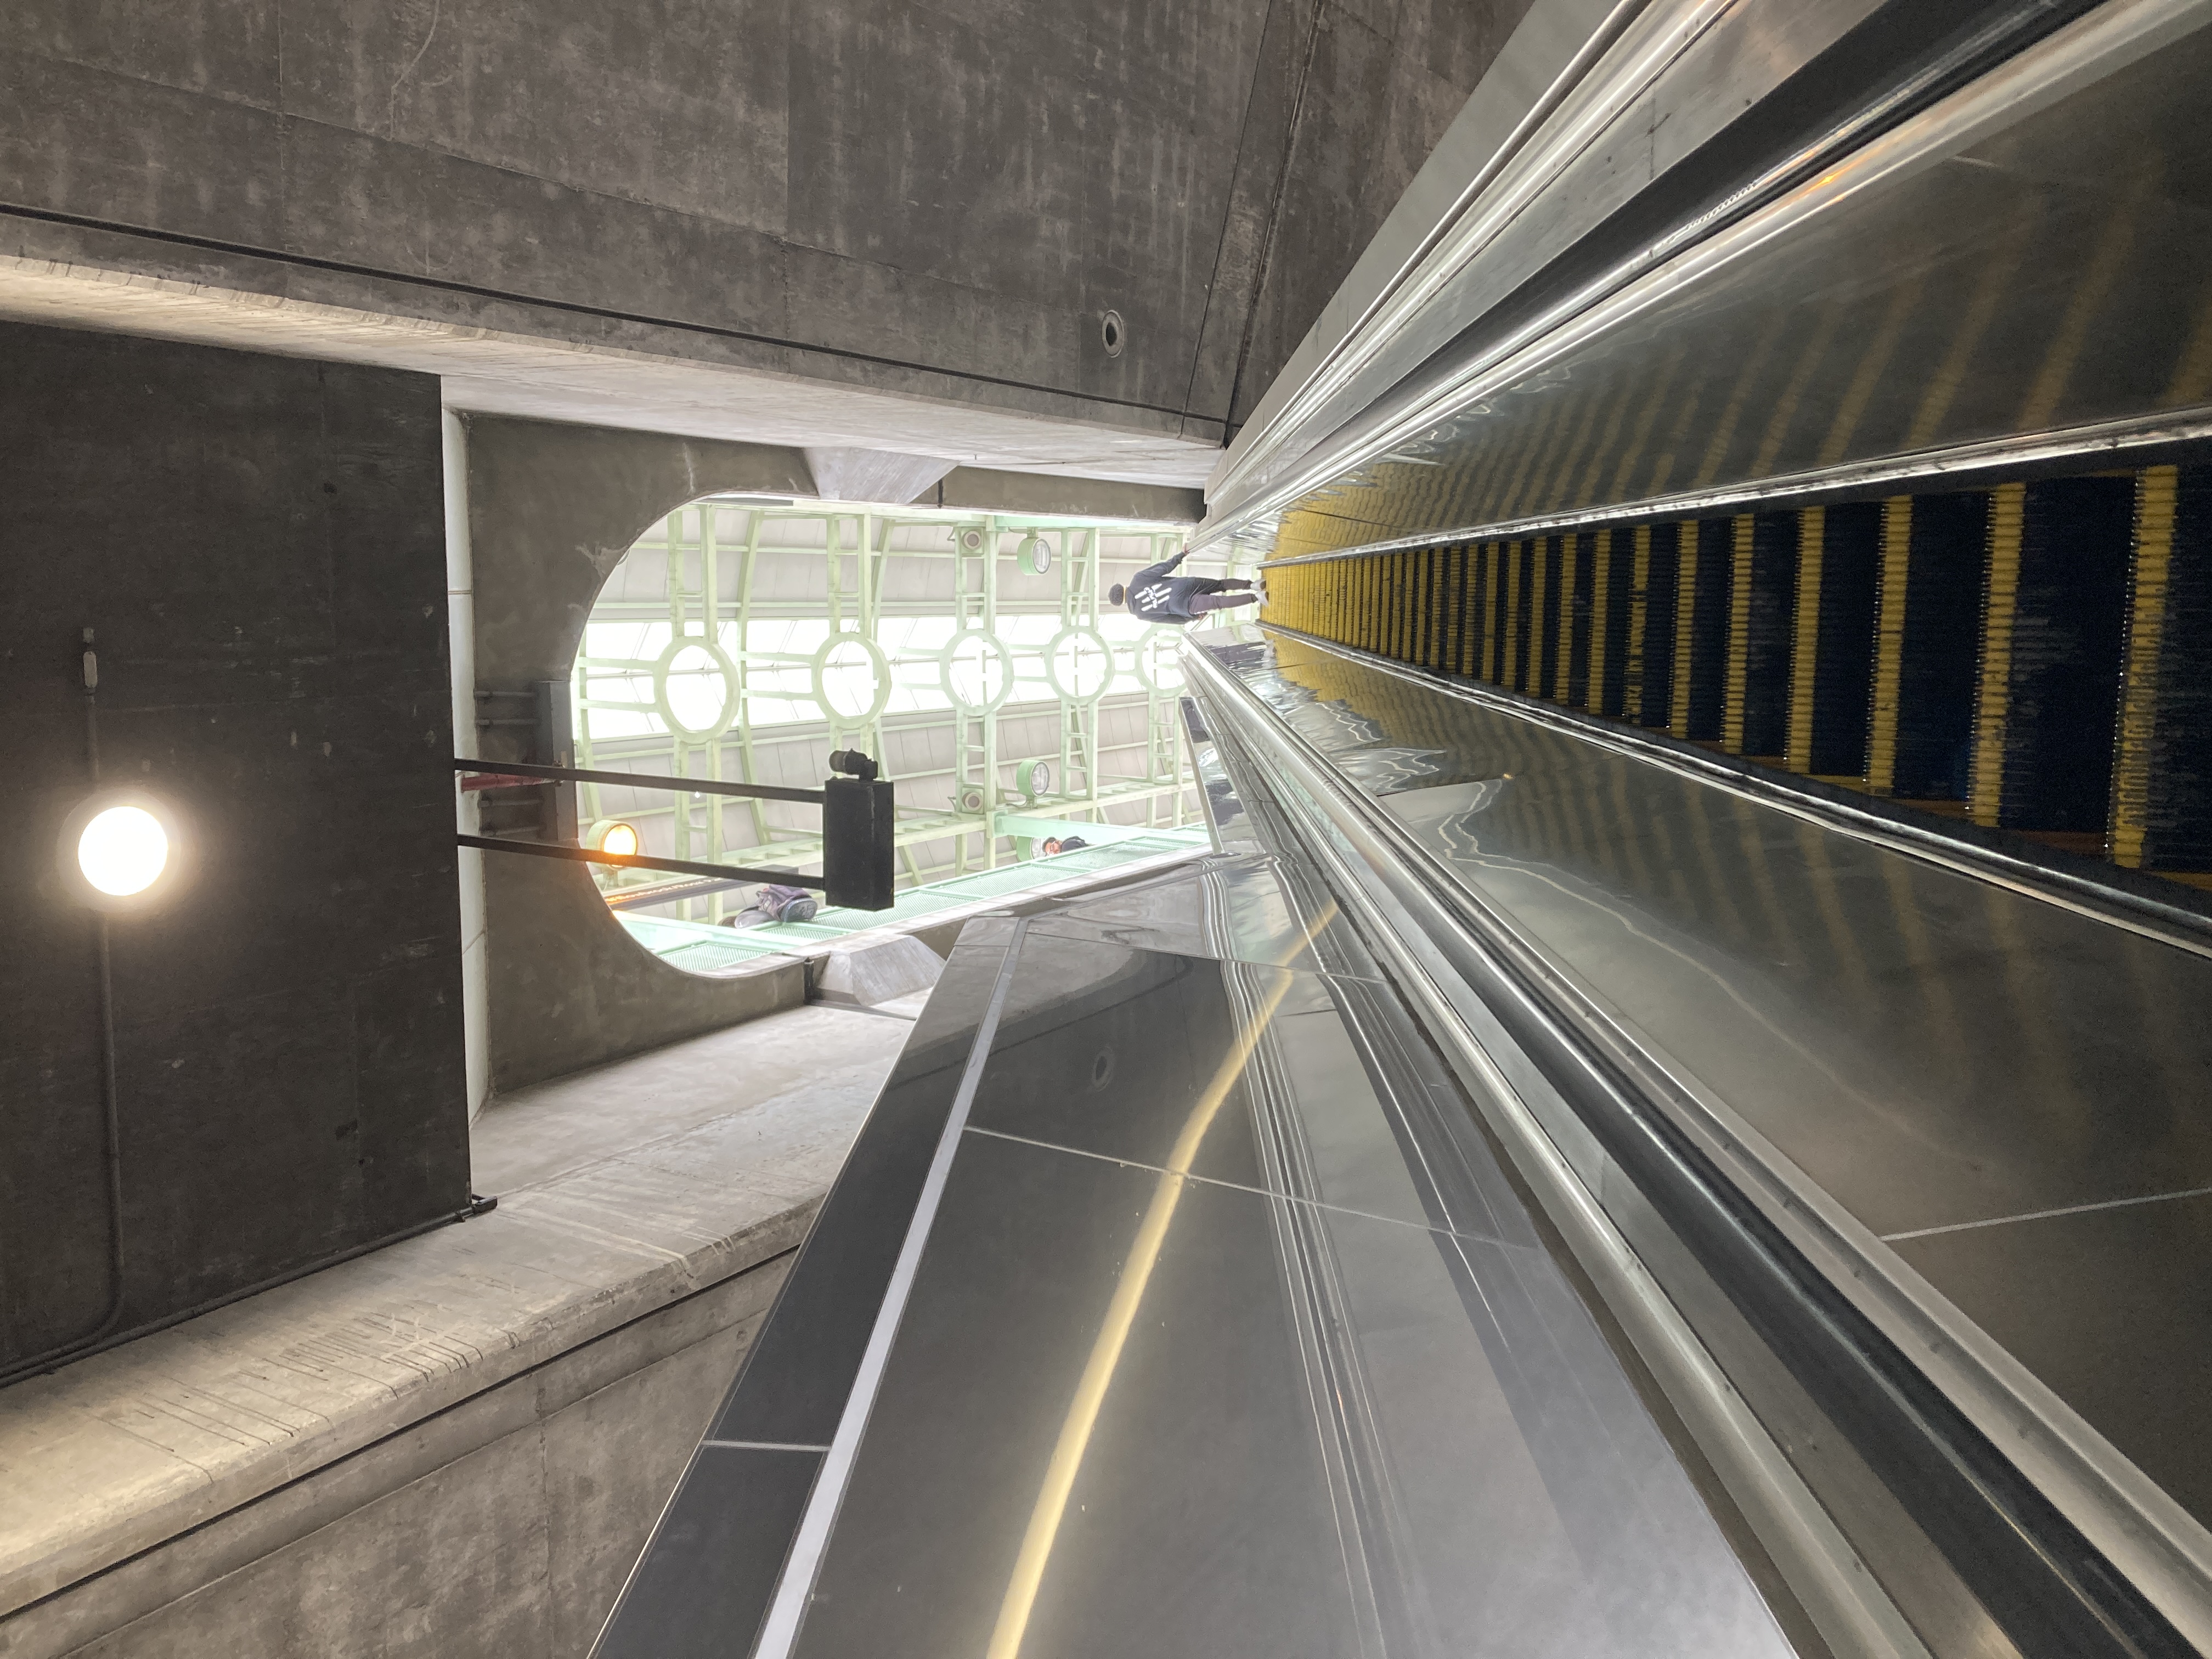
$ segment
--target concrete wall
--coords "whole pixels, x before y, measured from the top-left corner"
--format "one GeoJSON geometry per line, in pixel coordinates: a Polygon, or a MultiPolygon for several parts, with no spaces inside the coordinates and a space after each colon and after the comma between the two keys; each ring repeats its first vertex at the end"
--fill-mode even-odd
{"type": "MultiPolygon", "coordinates": [[[[673,508],[713,490],[811,494],[811,480],[797,451],[479,416],[467,422],[468,498],[477,686],[507,690],[570,675],[586,618],[605,579],[641,532],[673,508]]],[[[582,866],[492,853],[483,856],[489,1076],[493,1091],[512,1089],[803,1002],[805,974],[796,960],[727,980],[690,975],[643,951],[619,926],[582,866]]],[[[483,733],[476,754],[524,759],[522,738],[495,729],[483,733]]]]}
{"type": "MultiPolygon", "coordinates": [[[[1216,443],[1271,379],[1468,94],[1526,0],[1063,0],[984,8],[954,0],[658,0],[645,8],[419,0],[368,7],[332,0],[186,0],[160,7],[19,0],[0,58],[0,216],[15,207],[6,252],[21,260],[133,273],[280,300],[1069,417],[1216,443]],[[1127,349],[1109,355],[1099,324],[1109,307],[1126,319],[1127,349]]],[[[296,349],[349,349],[301,321],[296,349]]]]}
{"type": "Polygon", "coordinates": [[[1236,183],[1224,212],[1217,292],[1193,366],[1191,406],[1222,420],[1224,440],[1243,423],[1372,238],[1528,9],[1531,0],[1294,0],[1270,7],[1236,161],[1236,183]]]}
{"type": "Polygon", "coordinates": [[[1194,524],[1204,516],[1204,497],[1199,490],[1017,471],[955,467],[919,499],[930,505],[977,510],[1194,524]]]}
{"type": "Polygon", "coordinates": [[[0,541],[11,558],[0,624],[0,764],[17,807],[0,908],[0,1367],[100,1328],[111,1292],[99,957],[94,919],[62,887],[54,853],[65,815],[94,787],[78,656],[81,628],[97,629],[100,781],[141,786],[173,801],[196,835],[198,867],[169,904],[110,924],[125,1266],[116,1334],[459,1209],[469,1196],[452,820],[437,386],[426,377],[0,324],[0,541]]]}
{"type": "Polygon", "coordinates": [[[319,1659],[583,1659],[780,1284],[790,1257],[781,1256],[581,1346],[15,1614],[0,1627],[0,1649],[20,1659],[237,1659],[246,1656],[314,1655],[319,1659]]]}

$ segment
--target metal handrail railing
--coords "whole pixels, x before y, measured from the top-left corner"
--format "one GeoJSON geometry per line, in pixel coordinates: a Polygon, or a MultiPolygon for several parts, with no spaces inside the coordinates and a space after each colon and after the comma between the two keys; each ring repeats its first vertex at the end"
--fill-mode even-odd
{"type": "Polygon", "coordinates": [[[835,775],[819,790],[585,769],[527,763],[453,758],[464,789],[586,781],[638,787],[821,804],[823,809],[822,875],[604,851],[556,840],[534,841],[456,833],[457,846],[591,864],[654,870],[726,881],[755,880],[819,890],[831,905],[867,910],[888,910],[895,902],[894,784],[879,777],[877,763],[856,750],[840,750],[829,757],[835,775]]]}

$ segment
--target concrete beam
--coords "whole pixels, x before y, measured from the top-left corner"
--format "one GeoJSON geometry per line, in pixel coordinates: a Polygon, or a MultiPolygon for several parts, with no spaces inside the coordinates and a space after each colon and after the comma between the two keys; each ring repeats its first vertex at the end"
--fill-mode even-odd
{"type": "Polygon", "coordinates": [[[1137,0],[988,9],[679,0],[651,17],[564,0],[525,8],[350,7],[315,0],[270,9],[187,5],[132,13],[127,28],[77,0],[21,0],[0,64],[10,96],[0,109],[0,315],[440,373],[453,408],[760,441],[935,452],[969,463],[1189,486],[1200,481],[1234,413],[1264,386],[1458,108],[1525,0],[1416,0],[1389,8],[1191,0],[1168,27],[1137,0]]]}
{"type": "Polygon", "coordinates": [[[823,500],[901,505],[915,501],[953,469],[955,462],[933,456],[860,448],[808,447],[804,453],[823,500]]]}
{"type": "Polygon", "coordinates": [[[1196,523],[1204,513],[1204,496],[1194,488],[961,466],[950,471],[927,498],[932,505],[974,510],[1165,523],[1196,523]]]}

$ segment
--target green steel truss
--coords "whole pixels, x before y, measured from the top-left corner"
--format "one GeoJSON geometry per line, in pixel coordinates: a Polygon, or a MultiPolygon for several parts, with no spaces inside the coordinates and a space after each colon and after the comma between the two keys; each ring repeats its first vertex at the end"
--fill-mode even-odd
{"type": "MultiPolygon", "coordinates": [[[[1184,527],[839,503],[772,504],[722,496],[679,508],[641,538],[592,612],[574,678],[577,765],[725,781],[817,783],[829,750],[854,746],[877,757],[900,783],[902,885],[996,867],[1030,845],[998,821],[1006,813],[1179,828],[1193,810],[1192,778],[1176,714],[1178,628],[1146,627],[1103,600],[1106,586],[1182,549],[1184,527]]],[[[820,837],[804,809],[706,795],[659,796],[580,784],[580,822],[629,821],[653,850],[686,860],[808,868],[819,863],[820,837]]],[[[717,921],[742,892],[685,901],[675,915],[717,921]]],[[[666,878],[610,870],[601,885],[626,890],[666,878]]]]}

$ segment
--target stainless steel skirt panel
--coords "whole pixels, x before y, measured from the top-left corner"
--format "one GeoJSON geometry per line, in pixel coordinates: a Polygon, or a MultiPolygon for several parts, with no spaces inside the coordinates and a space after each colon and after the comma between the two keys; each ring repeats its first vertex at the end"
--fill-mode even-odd
{"type": "Polygon", "coordinates": [[[797,1650],[1090,1654],[1779,1652],[1779,1632],[1493,1163],[1462,1141],[1449,1182],[1435,1181],[1434,1135],[1407,1122],[1407,1100],[1449,1085],[1371,1028],[1355,1037],[1345,989],[1325,975],[1152,954],[1031,933],[1021,957],[1071,1017],[995,1046],[797,1650]],[[927,1585],[917,1601],[885,1589],[927,1585]]]}
{"type": "Polygon", "coordinates": [[[1791,1649],[1748,1570],[1504,1173],[1458,1087],[1328,905],[1263,858],[1214,856],[1169,878],[965,937],[805,1248],[787,1288],[600,1643],[604,1655],[958,1653],[1015,1655],[1783,1656],[1791,1649]],[[890,1308],[895,1334],[871,1383],[857,1340],[890,1308]],[[890,1243],[927,1216],[911,1285],[896,1286],[890,1243]],[[872,1389],[845,1469],[824,1449],[848,1434],[860,1387],[872,1389]],[[939,1195],[921,1176],[933,1146],[951,1158],[939,1195]]]}
{"type": "Polygon", "coordinates": [[[1878,1236],[1887,1237],[2212,1186],[2212,1030],[2193,1016],[2212,994],[2212,961],[2005,888],[1886,849],[1507,714],[1466,702],[1300,641],[1283,640],[1245,680],[1440,857],[1456,877],[1504,912],[1622,1024],[1752,1125],[1878,1236]]]}
{"type": "Polygon", "coordinates": [[[1923,455],[2018,436],[2081,431],[2087,453],[2110,422],[2203,415],[2212,386],[2203,262],[2208,211],[2193,184],[2212,160],[2198,107],[2212,65],[2212,9],[2197,0],[2113,0],[1760,210],[1511,350],[1424,372],[1354,453],[1317,452],[1279,492],[1238,510],[1208,533],[1272,556],[1505,533],[1504,528],[1602,507],[1620,515],[1707,512],[1779,478],[1807,490],[1824,469],[1844,478],[1889,458],[1923,455]]]}
{"type": "MultiPolygon", "coordinates": [[[[1404,828],[1395,833],[1448,884],[1458,884],[1609,1027],[1657,1062],[1728,1135],[1704,1141],[1852,1295],[1892,1312],[1892,1334],[1972,1391],[1990,1431],[2081,1490],[2086,1522],[2156,1577],[2176,1613],[2195,1621],[2203,1529],[1901,1262],[1790,1162],[1793,1150],[1865,1154],[1854,1198],[1872,1204],[1911,1184],[1913,1161],[1943,1152],[1953,1076],[1905,1076],[1920,1089],[1875,1112],[1827,1044],[1841,1042],[1877,1058],[1889,1036],[1985,1042],[1962,1007],[2019,1029],[2008,950],[2094,970],[2102,951],[2136,952],[2137,966],[2202,975],[2203,957],[1760,804],[1432,680],[1250,631],[1211,657],[1304,737],[1297,746],[1404,828]],[[1698,1064],[1740,1082],[1790,1066],[1796,1084],[1769,1122],[1710,1085],[1698,1064]],[[1911,1000],[1949,996],[1942,1020],[1914,1025],[1911,1000]],[[1753,1048],[1761,1063],[1714,1060],[1731,1042],[1753,1048]],[[1821,1121],[1854,1109],[1865,1115],[1842,1134],[1821,1121]],[[1883,1279],[1922,1297],[1883,1304],[1883,1279]],[[2115,1509],[2091,1494],[2100,1480],[2118,1482],[2115,1509]],[[1769,1164],[1792,1170],[1791,1181],[1759,1182],[1769,1164]],[[1916,922],[1934,918],[1936,948],[1916,922]]],[[[2162,1480],[2186,1489],[2192,1465],[2183,1424],[2205,1367],[2202,1328],[2185,1310],[2203,1299],[2185,1267],[2142,1262],[2097,1287],[2094,1270],[2073,1272],[2074,1306],[2047,1311],[2044,1354],[2071,1352],[2072,1372],[2046,1378],[2162,1480]],[[2144,1308],[2146,1281],[2173,1290],[2180,1310],[2130,1334],[2116,1310],[2144,1308]],[[2170,1388],[2143,1389],[2147,1372],[2177,1379],[2170,1388]]],[[[2037,1122],[2051,1138],[2021,1164],[2059,1170],[2091,1137],[2053,1133],[2049,1121],[2071,1103],[2076,1126],[2093,1128],[2100,1078],[2018,1066],[2016,1053],[1991,1058],[1983,1109],[2001,1124],[2025,1090],[2039,1112],[2016,1115],[2013,1133],[2037,1122]]],[[[1640,1206],[1571,1114],[1548,1129],[1619,1214],[1638,1218],[1640,1206]]],[[[2150,1122],[2188,1125],[2203,1086],[2187,1058],[2163,1053],[2150,1122]]],[[[2187,1188],[2166,1185],[2080,1212],[2085,1218],[2178,1204],[2166,1236],[2192,1237],[2187,1188]]],[[[1923,1236],[1927,1243],[2045,1226],[2059,1218],[2031,1212],[1990,1215],[1923,1236]]],[[[2032,1295],[2012,1276],[2008,1310],[1989,1300],[1991,1324],[2021,1325],[2032,1295]]],[[[2086,1037],[2124,1048],[2127,1027],[2086,1037]]],[[[1673,1250],[1663,1227],[1637,1245],[1673,1250]]],[[[1943,1285],[1974,1304],[1964,1280],[1943,1285]]]]}

